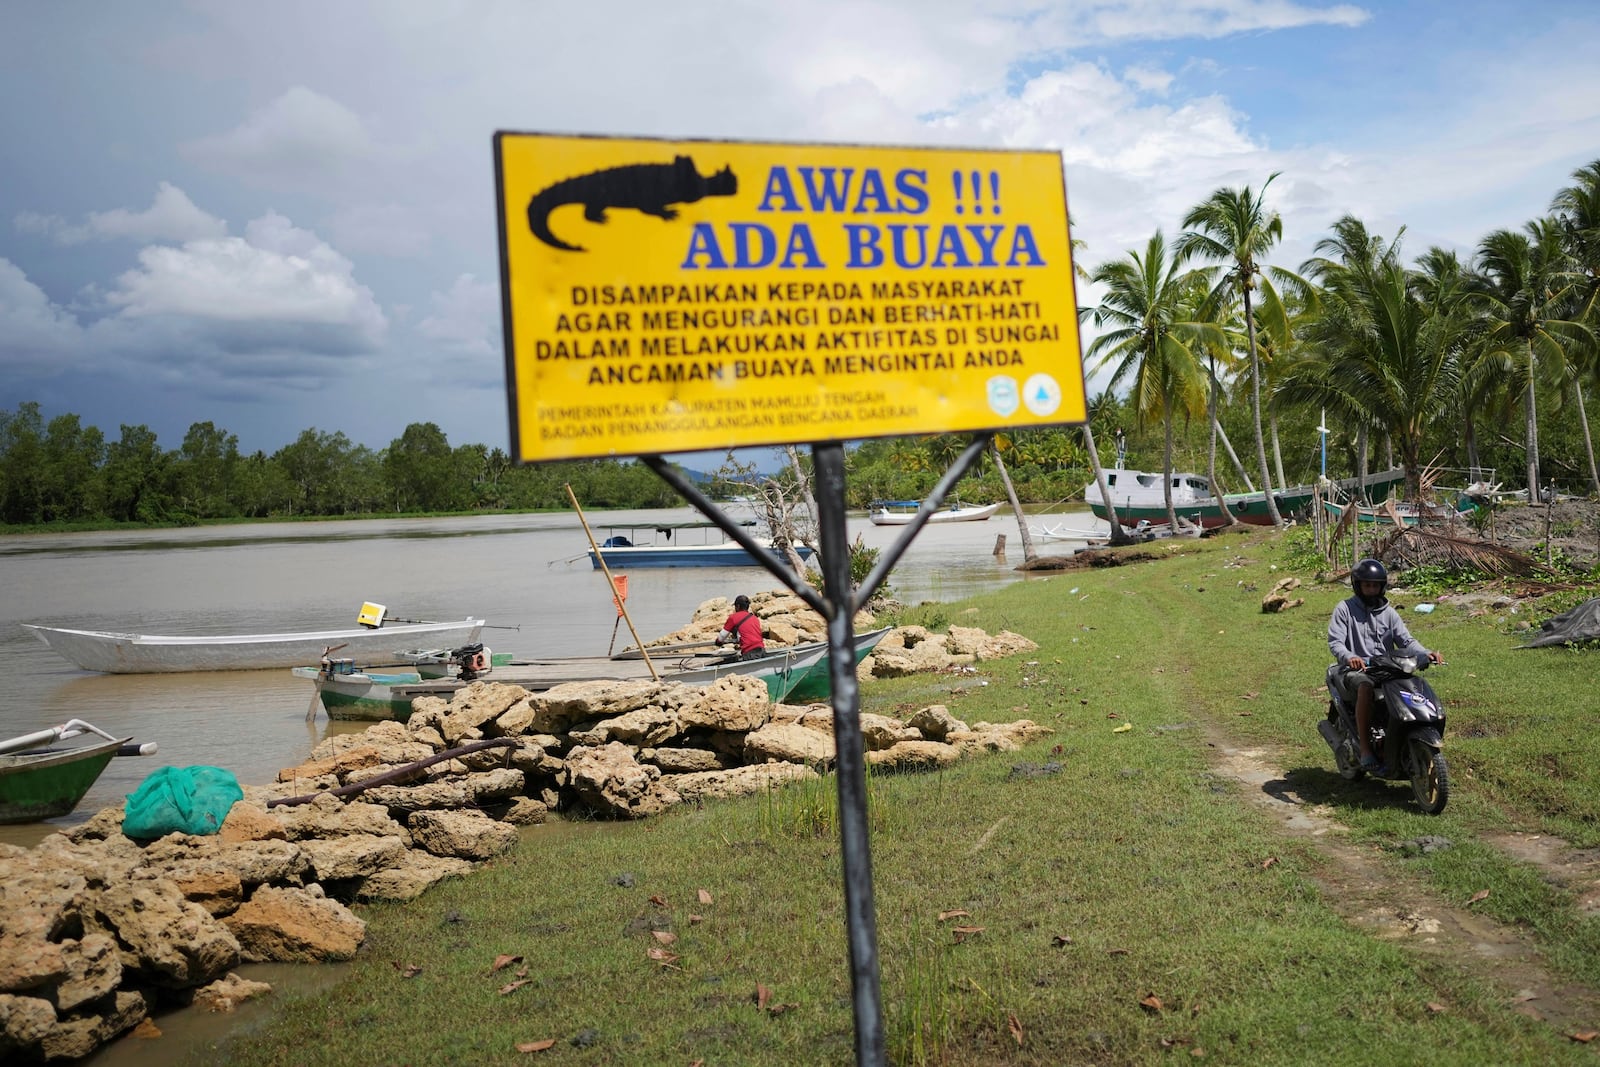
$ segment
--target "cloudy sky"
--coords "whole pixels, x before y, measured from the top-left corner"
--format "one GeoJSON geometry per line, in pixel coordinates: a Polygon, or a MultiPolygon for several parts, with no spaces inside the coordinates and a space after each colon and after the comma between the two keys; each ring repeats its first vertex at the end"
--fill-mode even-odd
{"type": "Polygon", "coordinates": [[[0,412],[37,400],[47,418],[71,411],[115,440],[122,424],[149,426],[169,449],[199,420],[238,434],[241,449],[274,451],[311,427],[380,449],[412,422],[435,421],[455,444],[508,445],[491,141],[495,129],[658,136],[1060,149],[1074,224],[1091,266],[1138,246],[1220,185],[1259,184],[1278,170],[1268,201],[1284,215],[1286,238],[1276,262],[1295,267],[1338,216],[1352,212],[1386,237],[1405,225],[1408,255],[1438,243],[1468,253],[1485,233],[1540,215],[1574,169],[1600,156],[1600,6],[1589,0],[1334,2],[1324,0],[944,0],[548,3],[543,0],[275,0],[271,3],[57,1],[0,5],[0,366],[0,412]]]}

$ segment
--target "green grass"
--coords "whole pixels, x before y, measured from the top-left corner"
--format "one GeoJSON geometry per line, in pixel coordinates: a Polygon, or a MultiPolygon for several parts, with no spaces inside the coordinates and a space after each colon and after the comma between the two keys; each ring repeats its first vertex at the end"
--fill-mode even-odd
{"type": "MultiPolygon", "coordinates": [[[[985,665],[981,677],[922,675],[867,684],[863,710],[899,715],[938,702],[966,721],[1032,718],[1057,732],[1024,752],[970,759],[935,775],[872,775],[869,808],[886,1035],[894,1064],[1168,1063],[1202,1049],[1206,1063],[1359,1064],[1437,1062],[1591,1062],[1590,1051],[1514,1012],[1484,977],[1371,937],[1341,920],[1314,877],[1324,864],[1314,845],[1278,836],[1271,819],[1210,770],[1207,729],[1272,748],[1295,787],[1330,805],[1359,841],[1390,846],[1428,832],[1452,837],[1457,847],[1418,859],[1382,858],[1398,885],[1462,904],[1484,887],[1492,893],[1473,907],[1528,930],[1562,975],[1600,986],[1597,923],[1578,914],[1567,894],[1479,840],[1481,832],[1515,826],[1597,844],[1593,715],[1573,703],[1593,687],[1593,656],[1513,651],[1493,620],[1441,610],[1409,619],[1419,638],[1452,660],[1433,680],[1452,715],[1447,743],[1456,789],[1444,816],[1418,815],[1404,786],[1339,780],[1318,733],[1327,617],[1344,586],[1301,588],[1307,604],[1276,616],[1259,613],[1260,598],[1286,570],[1280,543],[1235,537],[1160,552],[1162,562],[1030,579],[997,594],[906,612],[1033,637],[1039,652],[985,665]]],[[[738,801],[682,808],[644,824],[569,823],[526,830],[516,852],[411,904],[364,907],[369,941],[347,982],[314,996],[286,997],[270,1023],[220,1050],[237,1065],[528,1063],[516,1043],[556,1039],[534,1062],[601,1064],[838,1064],[854,1060],[852,1012],[832,778],[738,801]],[[522,956],[522,962],[491,973],[498,954],[522,956]],[[528,983],[501,995],[521,967],[528,983]]]]}

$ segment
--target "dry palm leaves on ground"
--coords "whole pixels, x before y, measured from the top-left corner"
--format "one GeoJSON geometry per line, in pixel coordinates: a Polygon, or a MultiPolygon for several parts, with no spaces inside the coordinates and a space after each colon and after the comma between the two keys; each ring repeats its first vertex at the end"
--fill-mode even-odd
{"type": "Polygon", "coordinates": [[[1436,566],[1460,569],[1474,569],[1485,575],[1498,576],[1529,576],[1539,568],[1537,563],[1525,553],[1473,537],[1415,527],[1397,527],[1373,546],[1371,555],[1392,564],[1402,564],[1406,567],[1436,566]]]}

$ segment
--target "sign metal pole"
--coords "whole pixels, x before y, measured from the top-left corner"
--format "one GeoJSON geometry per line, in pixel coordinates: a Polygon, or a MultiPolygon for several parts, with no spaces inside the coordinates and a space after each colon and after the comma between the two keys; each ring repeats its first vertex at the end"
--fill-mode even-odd
{"type": "Polygon", "coordinates": [[[825,592],[833,610],[827,620],[833,711],[840,838],[858,1064],[879,1067],[886,1062],[865,777],[865,753],[860,720],[860,699],[853,648],[853,603],[844,500],[844,449],[838,442],[813,446],[821,538],[825,549],[822,567],[825,592]]]}

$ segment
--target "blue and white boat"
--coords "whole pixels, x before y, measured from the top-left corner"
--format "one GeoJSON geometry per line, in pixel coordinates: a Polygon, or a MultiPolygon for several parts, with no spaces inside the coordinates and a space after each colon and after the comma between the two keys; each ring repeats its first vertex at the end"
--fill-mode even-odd
{"type": "MultiPolygon", "coordinates": [[[[748,550],[728,537],[725,531],[710,521],[599,526],[607,534],[599,544],[598,554],[592,547],[587,554],[594,568],[601,569],[600,554],[612,571],[642,567],[750,567],[762,565],[748,550]]],[[[757,536],[755,540],[781,559],[770,538],[757,536]]],[[[813,552],[809,546],[795,545],[796,551],[802,559],[808,559],[813,552]]],[[[753,529],[758,525],[752,520],[740,524],[753,529]]]]}

